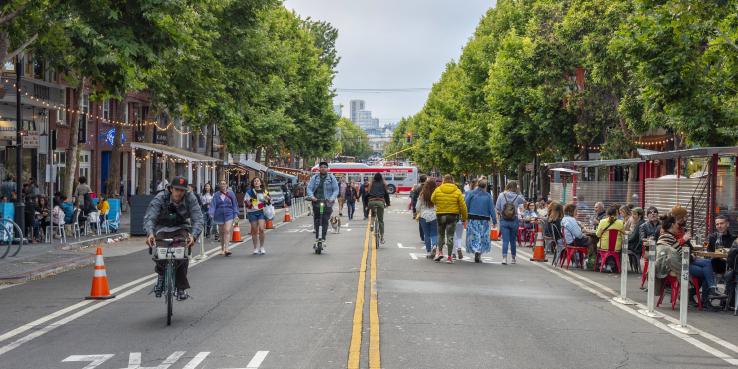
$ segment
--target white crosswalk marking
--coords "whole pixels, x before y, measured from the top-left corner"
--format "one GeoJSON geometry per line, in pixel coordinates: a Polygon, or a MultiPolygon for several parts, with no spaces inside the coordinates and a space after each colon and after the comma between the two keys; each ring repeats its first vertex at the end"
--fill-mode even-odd
{"type": "Polygon", "coordinates": [[[204,361],[206,357],[211,353],[209,352],[200,352],[183,367],[183,369],[195,369],[198,365],[204,361]]]}
{"type": "Polygon", "coordinates": [[[81,369],[93,369],[97,367],[114,356],[114,354],[103,354],[101,355],[72,355],[61,361],[64,362],[89,362],[91,363],[81,369]]]}
{"type": "Polygon", "coordinates": [[[185,355],[185,351],[177,351],[172,354],[168,357],[159,365],[155,367],[141,367],[142,360],[140,352],[134,352],[130,353],[129,358],[129,362],[128,367],[122,369],[167,369],[173,364],[177,362],[181,356],[185,355]]]}

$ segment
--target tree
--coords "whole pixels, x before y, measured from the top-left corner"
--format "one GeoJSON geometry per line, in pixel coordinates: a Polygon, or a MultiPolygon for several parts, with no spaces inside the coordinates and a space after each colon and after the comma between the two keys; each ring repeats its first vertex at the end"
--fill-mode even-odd
{"type": "Polygon", "coordinates": [[[339,131],[338,151],[341,155],[350,156],[358,158],[366,158],[372,153],[368,140],[368,134],[357,125],[351,121],[345,118],[341,118],[338,122],[337,127],[339,131]]]}

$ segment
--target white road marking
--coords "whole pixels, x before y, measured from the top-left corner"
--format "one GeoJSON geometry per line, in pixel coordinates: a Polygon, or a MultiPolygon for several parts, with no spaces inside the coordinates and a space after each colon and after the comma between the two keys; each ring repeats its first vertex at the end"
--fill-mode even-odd
{"type": "Polygon", "coordinates": [[[417,249],[416,247],[412,247],[411,245],[411,247],[403,246],[403,244],[398,242],[397,245],[398,248],[403,249],[417,249]]]}
{"type": "Polygon", "coordinates": [[[185,351],[176,351],[168,357],[159,365],[155,367],[141,367],[142,360],[140,352],[131,352],[129,356],[129,362],[128,367],[123,369],[167,369],[173,364],[177,362],[185,353],[185,351]]]}
{"type": "Polygon", "coordinates": [[[211,353],[209,352],[200,352],[183,367],[182,369],[196,369],[197,366],[204,361],[206,357],[211,353]]]}
{"type": "Polygon", "coordinates": [[[418,260],[418,258],[416,254],[414,253],[409,253],[410,257],[414,260],[418,260]]]}
{"type": "Polygon", "coordinates": [[[258,351],[248,364],[246,369],[258,369],[268,355],[269,351],[258,351]]]}
{"type": "MultiPolygon", "coordinates": [[[[612,301],[612,297],[604,294],[582,283],[567,275],[558,272],[554,269],[549,267],[547,263],[534,262],[527,259],[521,259],[553,274],[607,301],[614,306],[667,332],[702,350],[735,366],[738,366],[738,360],[725,353],[696,339],[692,336],[680,333],[668,327],[667,325],[656,319],[648,317],[638,313],[636,309],[612,301]]],[[[529,258],[533,256],[520,251],[517,253],[529,258]]],[[[581,279],[587,279],[568,271],[568,274],[576,276],[581,279]]],[[[638,309],[645,308],[645,306],[639,306],[637,304],[638,309]]],[[[614,292],[610,289],[601,285],[605,289],[614,292]]],[[[588,281],[594,284],[600,285],[593,281],[588,281]]],[[[667,319],[671,321],[676,319],[672,319],[667,319]]]]}
{"type": "Polygon", "coordinates": [[[91,363],[81,369],[93,369],[102,364],[114,356],[114,354],[104,354],[102,355],[72,355],[62,360],[62,362],[89,362],[91,363]]]}
{"type": "MultiPolygon", "coordinates": [[[[89,304],[96,303],[90,306],[54,323],[48,325],[4,346],[0,347],[0,356],[28,342],[49,332],[74,320],[107,305],[121,300],[126,297],[139,291],[155,282],[154,278],[157,274],[150,274],[111,290],[111,293],[115,294],[137,283],[142,282],[142,283],[133,287],[129,290],[118,294],[115,299],[105,300],[101,301],[97,300],[86,300],[53,313],[5,333],[0,338],[1,342],[39,326],[39,325],[89,304]]],[[[215,256],[221,248],[217,246],[206,252],[206,258],[190,262],[190,268],[200,264],[215,256]]],[[[227,248],[230,250],[247,243],[251,238],[250,236],[238,243],[232,244],[227,248]]],[[[293,223],[283,223],[275,224],[274,229],[293,223]]]]}
{"type": "MultiPolygon", "coordinates": [[[[484,264],[499,264],[502,262],[498,262],[494,261],[492,257],[482,257],[480,261],[484,264]]],[[[422,258],[425,258],[426,255],[421,253],[409,253],[410,257],[414,260],[418,260],[422,258]]],[[[465,256],[461,261],[472,263],[474,263],[474,259],[468,256],[465,256]]]]}

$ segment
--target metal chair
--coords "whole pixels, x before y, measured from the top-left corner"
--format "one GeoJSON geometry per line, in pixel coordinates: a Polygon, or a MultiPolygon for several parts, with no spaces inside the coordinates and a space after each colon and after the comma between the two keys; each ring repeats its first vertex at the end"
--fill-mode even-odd
{"type": "Polygon", "coordinates": [[[96,231],[96,232],[99,237],[101,234],[101,225],[99,212],[91,212],[90,214],[89,212],[87,219],[85,223],[85,235],[88,235],[91,227],[94,223],[96,231]]]}
{"type": "Polygon", "coordinates": [[[81,238],[81,229],[79,223],[79,218],[81,213],[81,209],[77,208],[76,208],[73,213],[71,226],[72,226],[73,237],[76,238],[81,238]]]}

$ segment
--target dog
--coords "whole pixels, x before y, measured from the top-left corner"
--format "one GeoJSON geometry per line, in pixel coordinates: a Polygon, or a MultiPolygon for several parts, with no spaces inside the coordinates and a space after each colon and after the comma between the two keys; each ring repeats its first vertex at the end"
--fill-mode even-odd
{"type": "Polygon", "coordinates": [[[336,217],[335,215],[330,218],[329,222],[333,230],[333,233],[336,234],[340,233],[341,224],[341,220],[337,215],[336,217]]]}

